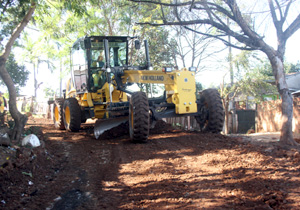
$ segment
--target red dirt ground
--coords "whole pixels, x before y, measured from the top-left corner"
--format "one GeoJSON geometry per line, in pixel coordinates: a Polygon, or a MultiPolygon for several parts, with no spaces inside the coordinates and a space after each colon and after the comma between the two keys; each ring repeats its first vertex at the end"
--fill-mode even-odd
{"type": "Polygon", "coordinates": [[[173,130],[171,126],[161,122],[153,129],[147,143],[132,143],[129,139],[126,124],[120,126],[103,134],[98,140],[94,139],[92,132],[92,125],[84,124],[80,132],[72,133],[54,129],[52,121],[44,119],[31,119],[27,127],[27,133],[35,133],[44,142],[44,146],[33,149],[29,148],[17,148],[16,157],[7,153],[11,148],[3,149],[2,156],[11,157],[8,161],[0,170],[0,209],[52,209],[56,210],[83,209],[232,209],[300,209],[300,154],[295,150],[284,151],[278,148],[275,143],[263,144],[254,144],[239,137],[230,137],[221,135],[173,130]]]}

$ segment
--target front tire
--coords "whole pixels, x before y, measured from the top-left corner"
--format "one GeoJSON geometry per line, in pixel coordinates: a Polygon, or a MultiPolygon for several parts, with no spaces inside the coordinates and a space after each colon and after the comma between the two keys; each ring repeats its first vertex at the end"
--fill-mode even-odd
{"type": "Polygon", "coordinates": [[[145,93],[143,92],[136,92],[131,95],[129,109],[129,128],[130,138],[134,141],[146,142],[148,138],[149,134],[149,124],[150,120],[149,113],[149,108],[148,99],[145,93]]]}
{"type": "Polygon", "coordinates": [[[73,132],[79,131],[81,123],[81,110],[77,100],[74,98],[69,98],[65,100],[64,105],[64,124],[66,129],[73,132]]]}
{"type": "Polygon", "coordinates": [[[217,89],[206,89],[201,92],[200,97],[200,101],[198,101],[198,116],[195,117],[200,127],[200,130],[204,132],[219,133],[223,130],[224,118],[224,110],[221,99],[220,95],[217,89]]]}
{"type": "Polygon", "coordinates": [[[53,111],[53,117],[54,125],[56,129],[64,130],[65,129],[63,117],[63,111],[64,99],[62,98],[58,99],[57,98],[54,102],[53,111]]]}

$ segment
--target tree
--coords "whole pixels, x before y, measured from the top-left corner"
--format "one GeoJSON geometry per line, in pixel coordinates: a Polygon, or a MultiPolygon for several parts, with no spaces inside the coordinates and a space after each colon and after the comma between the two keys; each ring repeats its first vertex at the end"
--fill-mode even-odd
{"type": "Polygon", "coordinates": [[[195,30],[188,26],[196,24],[211,27],[210,32],[197,30],[197,33],[218,39],[224,43],[238,49],[249,50],[260,50],[267,56],[271,64],[277,87],[282,99],[282,116],[283,122],[281,131],[280,142],[285,145],[299,146],[293,139],[292,127],[293,105],[292,97],[288,90],[288,87],[285,79],[284,66],[284,57],[287,40],[300,28],[300,14],[296,14],[296,17],[292,20],[289,19],[289,26],[287,20],[291,6],[296,1],[290,0],[286,1],[274,0],[268,0],[269,10],[276,31],[277,39],[277,50],[267,44],[263,37],[255,30],[255,26],[248,14],[243,14],[237,4],[236,0],[215,1],[210,0],[202,1],[195,1],[183,2],[165,3],[160,1],[134,0],[130,0],[134,2],[142,2],[160,5],[162,12],[165,7],[173,7],[175,15],[173,19],[167,19],[162,15],[161,21],[152,22],[150,21],[141,23],[155,26],[170,25],[179,25],[193,31],[195,30]],[[236,42],[229,43],[226,39],[227,36],[233,37],[236,42]]]}
{"type": "Polygon", "coordinates": [[[188,30],[182,27],[177,27],[179,26],[172,27],[172,31],[176,32],[171,41],[173,41],[173,47],[171,48],[173,55],[172,57],[176,64],[176,66],[179,66],[180,60],[184,67],[197,67],[197,73],[210,68],[208,66],[201,63],[208,58],[210,58],[214,55],[223,50],[216,50],[213,46],[214,40],[205,36],[199,34],[195,32],[199,27],[195,25],[191,27],[193,27],[193,31],[188,30]]]}
{"type": "MultiPolygon", "coordinates": [[[[263,60],[261,65],[258,66],[258,67],[263,74],[267,76],[273,77],[273,74],[272,67],[269,60],[263,60]]],[[[295,64],[296,63],[292,63],[286,62],[284,64],[284,71],[286,74],[289,73],[295,73],[300,72],[300,64],[299,62],[295,64]]]]}
{"type": "MultiPolygon", "coordinates": [[[[168,38],[170,37],[168,31],[163,29],[159,29],[161,30],[149,30],[145,38],[147,38],[149,43],[149,50],[151,61],[151,63],[155,69],[157,69],[168,66],[174,66],[175,64],[171,54],[172,50],[175,46],[170,42],[168,38]]],[[[143,61],[141,62],[145,62],[145,55],[143,55],[141,60],[143,61]]]]}
{"type": "MultiPolygon", "coordinates": [[[[6,63],[15,42],[29,22],[35,11],[37,6],[36,0],[22,0],[16,1],[8,0],[3,2],[2,0],[0,10],[1,16],[1,22],[3,25],[1,29],[1,41],[6,41],[6,43],[2,53],[0,56],[0,75],[8,89],[9,95],[9,109],[13,119],[14,119],[15,123],[12,134],[11,139],[19,141],[25,125],[27,121],[27,116],[20,113],[17,108],[16,103],[16,90],[14,82],[8,72],[6,68],[6,63]]],[[[76,14],[80,14],[82,10],[81,4],[86,1],[73,0],[75,1],[62,1],[64,8],[73,10],[76,14]]],[[[47,7],[46,3],[42,1],[39,1],[39,9],[42,11],[47,7]]],[[[43,14],[41,11],[40,14],[43,14]]]]}
{"type": "MultiPolygon", "coordinates": [[[[37,96],[37,91],[43,83],[43,82],[38,81],[38,75],[40,70],[39,67],[41,63],[45,63],[48,64],[48,70],[49,68],[52,73],[53,69],[53,64],[47,59],[53,50],[46,43],[48,41],[43,38],[41,40],[41,36],[38,40],[34,41],[30,37],[26,32],[25,35],[23,39],[22,48],[24,52],[24,61],[29,63],[32,64],[33,68],[34,84],[34,100],[36,100],[37,96]]],[[[56,57],[56,55],[51,55],[52,58],[56,57]]]]}
{"type": "MultiPolygon", "coordinates": [[[[15,59],[13,54],[10,54],[8,59],[6,63],[6,68],[13,81],[16,86],[16,91],[19,92],[20,88],[25,86],[27,79],[28,81],[29,72],[25,67],[24,65],[18,65],[18,64],[15,59]]],[[[5,85],[1,77],[0,85],[5,85]]]]}
{"type": "Polygon", "coordinates": [[[236,86],[238,86],[239,91],[244,95],[250,96],[254,97],[255,102],[258,103],[262,102],[264,100],[263,95],[266,94],[278,94],[278,92],[274,86],[268,82],[270,80],[270,76],[265,73],[264,68],[260,68],[266,64],[261,60],[256,52],[252,51],[243,51],[237,55],[233,59],[233,64],[237,70],[235,74],[236,86]]]}
{"type": "Polygon", "coordinates": [[[201,83],[200,82],[196,82],[196,95],[198,95],[198,91],[199,93],[202,89],[203,91],[203,87],[201,83]]]}
{"type": "Polygon", "coordinates": [[[227,134],[229,133],[229,128],[228,130],[229,124],[229,102],[233,100],[238,92],[237,87],[235,84],[233,86],[227,85],[225,83],[223,78],[223,82],[220,85],[220,94],[224,108],[225,114],[225,122],[224,120],[225,128],[224,133],[227,134]]]}
{"type": "Polygon", "coordinates": [[[263,101],[263,95],[267,93],[270,94],[276,94],[276,88],[271,84],[267,82],[267,76],[262,74],[261,72],[254,70],[256,69],[251,69],[251,70],[245,73],[242,77],[238,78],[235,78],[238,80],[232,86],[228,84],[225,84],[224,79],[222,84],[220,84],[220,93],[225,112],[225,134],[228,134],[229,130],[228,128],[229,110],[229,105],[230,101],[234,101],[235,96],[244,96],[246,101],[247,100],[247,96],[251,96],[254,97],[254,102],[259,103],[263,101]]]}
{"type": "MultiPolygon", "coordinates": [[[[40,31],[41,37],[32,47],[28,41],[26,47],[27,51],[26,56],[27,59],[36,58],[35,52],[42,54],[34,49],[40,42],[45,43],[45,39],[53,41],[46,42],[48,46],[42,47],[45,49],[56,48],[56,53],[53,53],[54,56],[59,55],[60,59],[65,60],[69,60],[69,47],[80,37],[94,35],[114,35],[118,36],[123,35],[134,37],[138,37],[143,45],[143,40],[148,39],[150,55],[152,65],[155,69],[167,66],[174,66],[171,53],[175,47],[174,43],[170,39],[170,33],[167,29],[145,26],[134,25],[140,16],[135,12],[138,10],[143,12],[146,16],[150,15],[155,16],[158,14],[156,6],[146,6],[133,4],[124,0],[117,1],[103,0],[89,0],[86,6],[86,13],[82,16],[76,16],[58,9],[60,4],[58,3],[52,7],[48,7],[44,17],[37,19],[34,23],[34,27],[40,31]],[[50,47],[56,45],[60,47],[50,47]]],[[[139,51],[134,49],[134,42],[129,42],[129,63],[136,65],[145,65],[145,55],[143,46],[139,51]]],[[[150,91],[150,85],[142,85],[149,93],[150,91]]],[[[153,92],[160,89],[153,86],[151,88],[153,92]]],[[[70,65],[65,62],[65,68],[69,68],[70,65]]],[[[48,56],[53,59],[57,59],[52,56],[48,56]]]]}
{"type": "Polygon", "coordinates": [[[286,71],[286,73],[299,73],[300,71],[300,65],[299,60],[296,64],[290,63],[285,63],[285,68],[284,68],[286,71]]]}
{"type": "Polygon", "coordinates": [[[59,91],[55,91],[52,87],[47,86],[49,87],[45,87],[43,90],[45,94],[45,97],[48,98],[52,98],[56,95],[57,94],[55,93],[59,91]]]}
{"type": "MultiPolygon", "coordinates": [[[[11,138],[11,139],[20,140],[21,135],[24,129],[24,127],[27,121],[27,116],[20,113],[17,108],[16,103],[16,89],[13,81],[6,68],[6,62],[9,57],[13,44],[30,20],[35,10],[36,6],[35,2],[33,1],[32,0],[29,7],[27,12],[24,17],[21,21],[19,25],[17,25],[15,29],[12,33],[6,44],[4,49],[0,57],[0,75],[8,89],[9,95],[9,109],[13,119],[14,119],[15,123],[15,124],[11,138]]],[[[6,11],[4,10],[3,9],[2,13],[6,11]]],[[[13,4],[13,1],[11,1],[11,4],[13,4]]]]}

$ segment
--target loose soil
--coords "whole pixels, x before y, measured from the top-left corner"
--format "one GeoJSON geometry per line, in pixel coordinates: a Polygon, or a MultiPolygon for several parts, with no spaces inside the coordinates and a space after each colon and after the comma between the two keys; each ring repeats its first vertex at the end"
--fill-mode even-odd
{"type": "Polygon", "coordinates": [[[1,158],[7,160],[0,170],[0,209],[52,209],[56,210],[87,209],[236,209],[300,209],[300,154],[295,150],[281,150],[274,142],[254,144],[251,140],[239,136],[231,137],[218,134],[207,134],[174,130],[171,126],[160,121],[152,131],[148,143],[134,143],[129,140],[127,124],[123,124],[118,127],[106,132],[97,140],[92,136],[93,124],[83,124],[80,131],[75,133],[55,129],[51,120],[31,118],[27,126],[27,134],[34,133],[42,140],[43,145],[34,149],[23,147],[1,147],[1,158]]]}

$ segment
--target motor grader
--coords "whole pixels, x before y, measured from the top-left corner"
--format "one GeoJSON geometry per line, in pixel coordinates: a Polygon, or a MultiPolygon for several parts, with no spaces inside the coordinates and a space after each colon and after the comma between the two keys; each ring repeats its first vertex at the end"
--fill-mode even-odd
{"type": "Polygon", "coordinates": [[[224,112],[219,93],[216,89],[207,89],[199,93],[198,100],[196,97],[195,68],[175,70],[169,67],[165,67],[160,70],[153,70],[150,61],[148,42],[144,40],[145,52],[145,61],[143,66],[134,66],[129,63],[129,46],[135,46],[136,51],[140,49],[141,44],[136,37],[116,36],[91,36],[78,39],[71,48],[71,77],[67,83],[63,98],[59,98],[55,100],[53,108],[54,123],[56,128],[75,132],[79,130],[82,123],[86,122],[87,118],[98,119],[93,130],[97,139],[101,133],[126,121],[129,121],[129,130],[130,138],[134,141],[146,141],[148,138],[150,126],[163,118],[191,116],[195,117],[202,131],[218,133],[222,130],[224,119],[224,112]],[[160,97],[148,98],[145,92],[137,91],[133,91],[127,87],[136,84],[164,84],[164,94],[160,97]]]}

